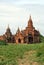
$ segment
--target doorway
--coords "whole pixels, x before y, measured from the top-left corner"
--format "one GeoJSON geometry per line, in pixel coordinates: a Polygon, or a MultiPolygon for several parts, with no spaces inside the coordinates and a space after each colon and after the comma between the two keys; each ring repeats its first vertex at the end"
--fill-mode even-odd
{"type": "Polygon", "coordinates": [[[28,38],[28,43],[33,43],[33,38],[31,37],[28,38]]]}
{"type": "Polygon", "coordinates": [[[19,37],[18,42],[19,43],[21,43],[21,39],[19,37]]]}

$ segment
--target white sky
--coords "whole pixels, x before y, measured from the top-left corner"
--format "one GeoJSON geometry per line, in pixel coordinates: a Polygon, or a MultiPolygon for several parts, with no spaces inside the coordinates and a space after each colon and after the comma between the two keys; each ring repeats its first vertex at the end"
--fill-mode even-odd
{"type": "Polygon", "coordinates": [[[5,33],[6,29],[9,23],[11,30],[14,35],[16,31],[19,26],[21,30],[25,28],[27,25],[30,14],[31,14],[33,22],[34,27],[38,30],[39,30],[42,35],[44,35],[44,0],[38,0],[40,1],[36,0],[37,1],[33,0],[0,0],[0,35],[5,33]]]}

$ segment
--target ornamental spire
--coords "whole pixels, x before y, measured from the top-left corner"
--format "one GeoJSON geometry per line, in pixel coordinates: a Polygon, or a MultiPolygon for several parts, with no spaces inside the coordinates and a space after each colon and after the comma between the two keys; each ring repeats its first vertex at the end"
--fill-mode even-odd
{"type": "Polygon", "coordinates": [[[17,32],[18,34],[20,31],[19,26],[17,32]]]}
{"type": "Polygon", "coordinates": [[[28,27],[33,27],[33,24],[32,19],[30,14],[30,17],[28,21],[28,27]]]}
{"type": "Polygon", "coordinates": [[[31,20],[31,14],[29,19],[31,20]]]}
{"type": "Polygon", "coordinates": [[[9,29],[9,25],[8,23],[8,27],[9,29]]]}

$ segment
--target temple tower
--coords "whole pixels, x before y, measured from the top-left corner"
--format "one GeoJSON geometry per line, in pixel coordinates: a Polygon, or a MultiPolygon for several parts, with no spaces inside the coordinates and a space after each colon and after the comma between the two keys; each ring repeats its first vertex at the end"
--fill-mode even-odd
{"type": "Polygon", "coordinates": [[[15,36],[16,43],[24,43],[24,38],[22,33],[19,28],[18,29],[15,36]]]}
{"type": "Polygon", "coordinates": [[[28,21],[28,26],[29,28],[33,28],[33,22],[32,24],[31,14],[30,17],[28,21]]]}
{"type": "Polygon", "coordinates": [[[7,43],[13,42],[13,37],[11,31],[9,27],[9,24],[4,35],[5,37],[6,42],[9,42],[7,43]]]}

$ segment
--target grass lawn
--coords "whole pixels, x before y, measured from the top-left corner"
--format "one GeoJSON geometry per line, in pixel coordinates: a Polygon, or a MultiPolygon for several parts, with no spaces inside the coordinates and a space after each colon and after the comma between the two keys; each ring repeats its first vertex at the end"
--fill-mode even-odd
{"type": "Polygon", "coordinates": [[[38,44],[12,44],[4,45],[0,45],[0,65],[44,65],[44,43],[40,43],[38,44]]]}

